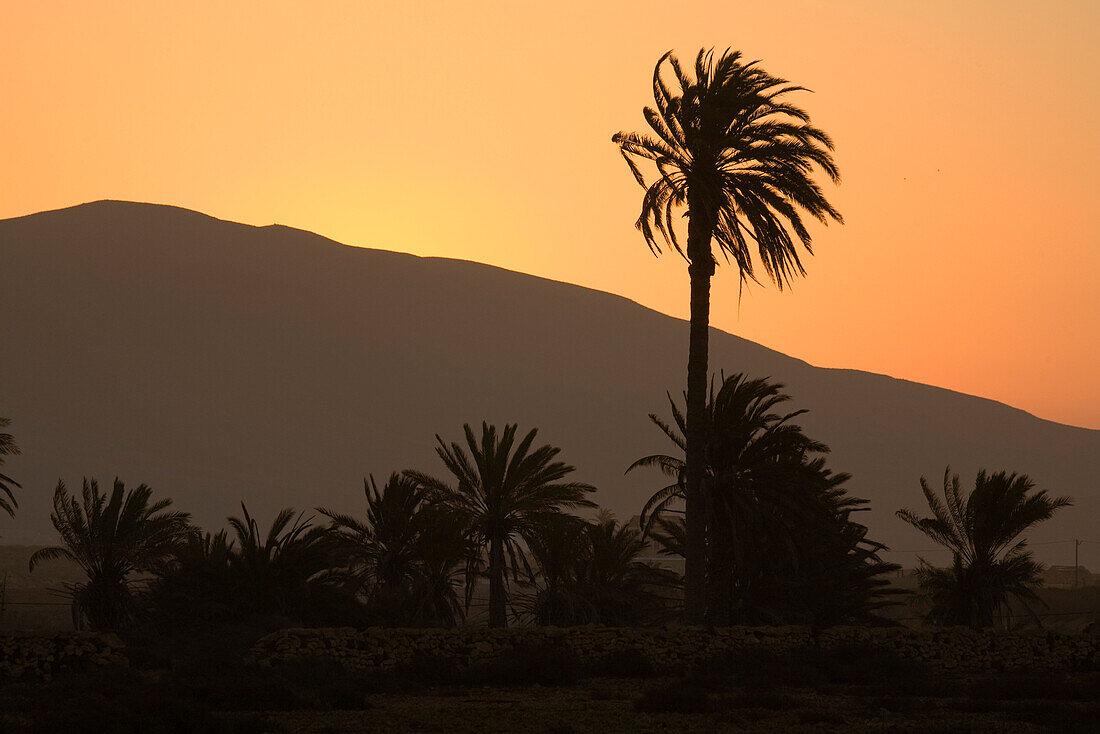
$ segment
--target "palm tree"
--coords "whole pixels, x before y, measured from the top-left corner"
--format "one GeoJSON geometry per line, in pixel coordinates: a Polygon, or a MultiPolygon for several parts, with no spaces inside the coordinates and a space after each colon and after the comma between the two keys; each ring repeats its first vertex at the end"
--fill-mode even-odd
{"type": "Polygon", "coordinates": [[[1069,497],[1049,498],[1045,490],[1034,491],[1034,484],[1027,475],[1002,472],[989,475],[983,469],[977,474],[974,489],[968,496],[962,492],[958,474],[951,476],[949,467],[945,470],[942,502],[929,487],[923,476],[919,482],[933,517],[920,517],[908,509],[897,510],[897,516],[952,552],[953,561],[951,569],[934,569],[922,557],[918,571],[922,587],[931,596],[932,608],[928,615],[929,622],[947,625],[966,625],[974,628],[993,627],[997,613],[1007,608],[1010,600],[1020,601],[1029,611],[1028,602],[1040,601],[1034,591],[1041,583],[1041,565],[1035,562],[1021,535],[1041,522],[1050,519],[1056,510],[1073,504],[1069,497]]]}
{"type": "MultiPolygon", "coordinates": [[[[807,411],[802,410],[781,414],[775,409],[790,399],[780,384],[736,374],[723,380],[717,393],[711,385],[705,414],[705,444],[704,501],[709,534],[705,570],[707,585],[706,617],[711,623],[754,622],[791,617],[793,608],[801,605],[816,620],[838,616],[822,604],[806,605],[806,593],[813,571],[831,564],[835,572],[849,572],[851,597],[865,600],[866,604],[845,607],[853,611],[875,609],[881,583],[872,577],[891,569],[876,558],[881,546],[866,539],[866,528],[853,522],[849,515],[867,502],[849,497],[841,485],[850,477],[845,474],[832,475],[818,455],[829,452],[827,446],[806,436],[793,420],[807,411]],[[791,581],[782,588],[776,584],[783,578],[791,581]]],[[[653,455],[637,460],[627,471],[651,465],[661,469],[673,482],[653,495],[642,511],[642,530],[648,534],[656,523],[663,531],[655,537],[665,548],[683,547],[687,529],[661,518],[684,498],[685,461],[681,456],[653,455]]],[[[671,426],[655,415],[649,417],[680,450],[685,450],[686,417],[669,396],[674,422],[671,426]]]]}
{"type": "Polygon", "coordinates": [[[328,613],[345,614],[350,594],[345,591],[346,581],[336,570],[343,563],[342,550],[328,528],[313,525],[312,519],[287,507],[280,511],[265,535],[242,501],[242,518],[231,517],[227,520],[234,532],[236,549],[230,553],[230,563],[241,604],[253,615],[273,615],[306,624],[318,622],[328,613]]]}
{"type": "Polygon", "coordinates": [[[653,87],[656,109],[645,107],[643,113],[655,136],[620,132],[612,137],[645,194],[637,225],[654,254],[662,252],[658,237],[687,260],[691,286],[687,400],[687,430],[685,620],[692,625],[702,622],[704,599],[703,559],[706,542],[706,526],[702,511],[704,420],[707,378],[710,280],[717,264],[711,241],[738,268],[741,285],[757,281],[753,255],[754,248],[765,273],[781,291],[797,275],[804,275],[796,240],[811,254],[812,239],[799,210],[824,223],[843,220],[812,178],[816,166],[836,183],[840,176],[831,154],[834,145],[825,133],[811,125],[808,113],[787,101],[787,94],[804,90],[766,72],[755,62],[743,63],[740,52],[728,50],[715,60],[712,51],[699,50],[692,79],[671,51],[662,56],[654,68],[653,87]],[[682,244],[673,223],[673,210],[685,206],[688,220],[686,249],[682,244]],[[653,160],[659,176],[649,185],[633,158],[653,160]],[[662,66],[667,62],[675,75],[675,92],[662,79],[662,66]]]}
{"type": "Polygon", "coordinates": [[[416,573],[419,559],[416,546],[421,530],[418,526],[417,514],[422,506],[426,493],[412,480],[394,473],[380,491],[373,477],[364,480],[364,492],[367,504],[366,521],[319,507],[319,512],[330,519],[333,533],[347,549],[352,570],[361,580],[367,591],[368,602],[377,607],[391,607],[389,600],[400,601],[416,573]]]}
{"type": "Polygon", "coordinates": [[[232,561],[236,544],[229,540],[225,529],[213,534],[193,528],[165,561],[152,570],[155,577],[148,585],[148,596],[154,624],[164,632],[176,632],[198,626],[243,621],[239,611],[242,595],[236,580],[232,561]]]}
{"type": "Polygon", "coordinates": [[[460,520],[427,502],[427,492],[411,478],[393,473],[380,491],[373,477],[363,481],[368,511],[364,520],[322,508],[317,510],[330,519],[332,532],[346,551],[350,567],[366,593],[368,607],[388,625],[404,626],[430,624],[454,625],[461,616],[462,605],[455,590],[456,577],[472,555],[460,520]]]}
{"type": "Polygon", "coordinates": [[[620,524],[608,513],[602,513],[587,527],[586,552],[582,556],[584,562],[579,577],[583,587],[593,602],[598,614],[598,622],[610,626],[625,626],[661,620],[665,617],[673,600],[671,592],[678,586],[678,575],[638,560],[648,547],[640,530],[629,524],[620,524]]]}
{"type": "Polygon", "coordinates": [[[457,443],[446,444],[437,434],[437,453],[456,482],[454,486],[424,473],[412,471],[405,473],[431,494],[432,500],[444,506],[462,521],[474,543],[483,550],[488,549],[489,603],[489,623],[493,628],[506,626],[506,571],[510,568],[515,579],[523,557],[517,543],[533,541],[541,527],[567,509],[594,506],[584,495],[595,490],[588,484],[559,481],[574,471],[574,467],[555,460],[561,449],[547,445],[531,450],[538,429],[533,429],[516,445],[516,424],[507,425],[498,437],[496,427],[483,422],[480,442],[468,424],[463,426],[469,454],[457,443]]]}
{"type": "Polygon", "coordinates": [[[70,496],[63,482],[59,481],[54,493],[51,520],[64,545],[40,549],[31,556],[29,563],[31,572],[41,562],[64,557],[78,564],[87,575],[88,581],[73,587],[74,617],[85,616],[93,629],[120,629],[134,622],[136,607],[130,576],[157,568],[184,538],[189,528],[188,513],[166,511],[173,501],[167,498],[150,503],[152,490],[143,484],[126,492],[123,482],[116,478],[110,496],[101,493],[95,479],[84,478],[81,499],[70,496]]]}
{"type": "Polygon", "coordinates": [[[531,584],[535,591],[523,596],[517,606],[539,625],[567,626],[596,623],[611,626],[624,626],[663,620],[675,601],[670,593],[677,585],[678,575],[637,560],[647,548],[639,530],[629,525],[620,525],[609,512],[601,511],[593,523],[565,514],[558,521],[547,523],[529,545],[530,554],[538,569],[538,576],[531,584]]]}
{"type": "MultiPolygon", "coordinates": [[[[18,504],[11,488],[21,488],[21,484],[0,472],[0,509],[13,517],[18,504]]],[[[0,468],[4,463],[4,455],[19,455],[21,452],[14,442],[11,434],[0,432],[0,468]]],[[[10,424],[10,419],[0,417],[0,429],[5,428],[10,424]]]]}
{"type": "Polygon", "coordinates": [[[533,574],[529,583],[533,591],[518,595],[516,606],[521,614],[531,618],[536,625],[562,627],[599,622],[596,605],[581,588],[581,578],[589,549],[588,524],[578,517],[564,514],[545,523],[534,536],[528,540],[528,553],[537,571],[537,579],[533,574]]]}

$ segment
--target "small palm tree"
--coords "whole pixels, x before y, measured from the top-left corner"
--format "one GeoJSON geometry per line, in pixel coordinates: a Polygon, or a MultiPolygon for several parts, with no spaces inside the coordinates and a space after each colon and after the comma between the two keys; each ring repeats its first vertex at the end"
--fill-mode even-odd
{"type": "Polygon", "coordinates": [[[943,483],[944,500],[940,500],[921,476],[920,485],[933,517],[920,517],[908,509],[897,510],[897,516],[952,552],[953,560],[951,569],[933,568],[922,557],[918,571],[922,588],[929,594],[932,604],[927,620],[942,625],[964,625],[976,628],[991,627],[1013,599],[1030,611],[1029,602],[1041,602],[1034,591],[1041,583],[1041,567],[1026,548],[1027,541],[1021,535],[1038,524],[1051,518],[1056,510],[1073,504],[1069,497],[1050,498],[1044,490],[1034,491],[1034,484],[1027,475],[1000,472],[990,475],[982,469],[977,475],[973,491],[968,496],[962,492],[958,475],[951,475],[949,466],[945,471],[943,483]]]}
{"type": "MultiPolygon", "coordinates": [[[[21,485],[11,478],[0,472],[0,509],[13,517],[18,504],[11,488],[21,488],[21,485]]],[[[14,442],[12,435],[4,432],[0,432],[0,468],[4,463],[4,455],[19,455],[21,452],[14,442]]],[[[10,425],[10,419],[0,417],[0,429],[5,428],[10,425]]]]}
{"type": "Polygon", "coordinates": [[[599,623],[611,626],[626,626],[664,620],[674,601],[679,604],[673,593],[679,585],[679,575],[638,560],[646,550],[647,545],[640,530],[629,524],[620,524],[609,513],[603,512],[587,528],[587,551],[582,557],[584,561],[579,576],[582,586],[592,600],[597,611],[599,623]]]}
{"type": "Polygon", "coordinates": [[[578,517],[564,514],[544,523],[537,533],[528,540],[528,554],[531,562],[537,570],[525,584],[531,586],[531,591],[517,595],[515,606],[521,615],[530,618],[536,625],[562,627],[599,622],[599,614],[594,602],[584,591],[581,581],[590,551],[588,524],[578,517]]]}
{"type": "Polygon", "coordinates": [[[54,493],[51,520],[64,545],[40,549],[30,557],[30,571],[43,561],[66,558],[78,564],[87,575],[88,581],[73,587],[74,618],[85,617],[92,629],[121,629],[133,623],[137,611],[131,580],[131,575],[153,570],[167,558],[185,537],[189,529],[188,513],[166,511],[172,501],[168,498],[151,503],[152,490],[143,484],[126,492],[123,482],[116,478],[110,496],[101,493],[96,480],[85,478],[80,499],[70,496],[63,482],[59,481],[54,493]]]}
{"type": "Polygon", "coordinates": [[[687,260],[691,287],[689,353],[687,375],[685,620],[690,624],[702,623],[705,590],[703,573],[706,536],[702,491],[705,461],[703,455],[707,384],[710,283],[717,263],[711,243],[738,268],[741,284],[757,282],[753,251],[768,278],[781,290],[797,275],[804,275],[797,244],[811,254],[812,238],[802,219],[803,212],[824,223],[843,220],[812,178],[816,167],[837,183],[840,175],[832,157],[833,141],[822,131],[811,125],[808,113],[786,100],[789,94],[804,90],[766,72],[756,62],[744,63],[740,52],[727,50],[716,61],[712,51],[699,50],[692,78],[670,51],[660,58],[653,72],[653,90],[656,107],[642,110],[654,136],[619,131],[613,137],[635,178],[645,191],[637,224],[652,252],[660,255],[662,241],[687,260]],[[686,206],[687,238],[685,247],[675,229],[673,211],[686,206]],[[653,161],[658,177],[648,184],[634,159],[653,161]],[[662,79],[662,68],[667,62],[674,75],[675,90],[662,79]]]}
{"type": "Polygon", "coordinates": [[[470,538],[483,551],[488,550],[489,602],[489,625],[495,627],[506,626],[506,572],[510,569],[516,579],[524,557],[518,543],[529,543],[536,537],[539,529],[568,509],[594,506],[585,496],[595,489],[588,484],[561,481],[575,468],[555,460],[561,449],[547,445],[531,449],[538,430],[534,428],[516,444],[516,424],[507,425],[499,436],[496,427],[483,422],[480,441],[467,423],[464,428],[469,455],[458,443],[447,444],[437,435],[437,453],[456,482],[454,486],[424,473],[412,471],[405,473],[431,494],[432,501],[444,506],[466,527],[470,538]]]}
{"type": "Polygon", "coordinates": [[[567,515],[547,524],[529,546],[531,557],[538,569],[537,578],[530,583],[534,591],[522,596],[517,606],[538,625],[568,626],[593,623],[614,626],[624,626],[665,620],[673,606],[673,592],[678,583],[678,575],[638,561],[646,546],[639,530],[629,525],[621,525],[607,512],[601,511],[592,523],[567,515]]]}
{"type": "Polygon", "coordinates": [[[326,527],[313,525],[311,518],[287,508],[280,511],[265,535],[242,501],[242,518],[231,517],[227,520],[235,535],[236,550],[231,553],[230,561],[241,602],[252,614],[277,616],[304,623],[312,623],[345,599],[344,578],[334,571],[343,563],[340,546],[326,527]]]}
{"type": "Polygon", "coordinates": [[[153,570],[155,578],[149,582],[148,593],[153,622],[164,632],[178,632],[180,629],[243,620],[237,612],[241,596],[232,565],[235,543],[229,540],[225,529],[213,534],[193,528],[165,561],[153,570]]]}

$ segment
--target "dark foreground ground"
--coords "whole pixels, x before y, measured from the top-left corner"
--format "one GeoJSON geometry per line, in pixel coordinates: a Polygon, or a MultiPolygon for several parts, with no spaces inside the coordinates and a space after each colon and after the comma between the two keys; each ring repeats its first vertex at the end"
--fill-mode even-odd
{"type": "Polygon", "coordinates": [[[132,667],[62,675],[49,682],[11,682],[0,686],[0,732],[146,733],[373,732],[679,732],[683,731],[780,732],[1095,732],[1100,721],[1100,673],[1089,671],[1062,673],[1023,672],[954,677],[865,647],[833,651],[748,652],[711,660],[687,670],[660,670],[630,649],[585,666],[561,648],[526,648],[492,661],[464,668],[429,658],[388,674],[356,674],[319,659],[273,668],[257,668],[244,660],[251,636],[242,630],[222,634],[181,639],[137,638],[129,640],[132,667]]]}

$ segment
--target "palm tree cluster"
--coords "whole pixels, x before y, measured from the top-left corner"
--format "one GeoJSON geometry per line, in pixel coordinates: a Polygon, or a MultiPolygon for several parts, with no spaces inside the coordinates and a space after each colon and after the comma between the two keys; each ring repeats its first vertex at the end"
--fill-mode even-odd
{"type": "MultiPolygon", "coordinates": [[[[536,429],[517,440],[517,425],[498,428],[483,422],[480,437],[465,425],[466,446],[437,439],[437,451],[452,479],[447,481],[417,470],[393,474],[381,489],[372,477],[364,482],[366,513],[362,518],[318,507],[327,524],[316,524],[315,518],[284,508],[264,532],[242,502],[242,516],[228,518],[229,529],[212,534],[190,525],[188,514],[168,511],[171,499],[154,500],[145,484],[128,492],[117,478],[111,495],[102,494],[95,479],[85,481],[81,500],[71,497],[62,482],[58,482],[51,519],[63,544],[36,552],[30,566],[62,556],[80,564],[89,580],[73,587],[74,617],[94,628],[117,629],[135,625],[143,615],[162,628],[183,624],[372,624],[414,626],[453,626],[465,618],[479,579],[488,577],[490,626],[506,625],[510,582],[535,583],[546,575],[537,555],[552,529],[566,522],[588,527],[569,510],[595,507],[587,497],[594,487],[566,479],[575,469],[557,459],[561,449],[547,445],[535,448],[536,429]]],[[[591,587],[605,578],[607,599],[632,586],[641,573],[633,558],[643,550],[635,537],[612,525],[593,525],[591,559],[597,563],[585,577],[591,587]],[[611,553],[627,571],[606,567],[611,553]]],[[[601,603],[605,619],[612,619],[609,603],[601,603]]]]}
{"type": "MultiPolygon", "coordinates": [[[[705,549],[705,620],[711,624],[808,623],[826,625],[871,619],[872,612],[888,603],[890,594],[882,574],[899,568],[877,557],[885,547],[866,538],[866,528],[852,519],[853,513],[866,508],[866,501],[848,496],[843,486],[850,476],[832,473],[824,463],[828,447],[806,436],[793,420],[806,411],[778,414],[774,409],[791,398],[781,392],[783,385],[735,374],[710,387],[705,418],[703,503],[707,542],[705,549]]],[[[642,467],[657,467],[673,482],[653,495],[642,511],[642,524],[671,554],[684,555],[687,526],[682,520],[665,517],[680,514],[686,492],[686,462],[682,455],[651,455],[634,462],[627,471],[642,467]]],[[[686,420],[683,412],[669,395],[673,425],[652,414],[650,418],[681,452],[686,452],[686,420]]]]}

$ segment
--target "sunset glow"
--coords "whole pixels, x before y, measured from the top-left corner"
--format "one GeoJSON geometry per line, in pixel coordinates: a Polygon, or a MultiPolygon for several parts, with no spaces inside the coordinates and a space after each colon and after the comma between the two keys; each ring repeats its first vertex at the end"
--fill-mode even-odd
{"type": "Polygon", "coordinates": [[[654,62],[669,48],[690,59],[700,47],[739,48],[774,73],[814,90],[797,99],[835,140],[843,183],[829,193],[847,223],[814,229],[815,255],[790,293],[752,286],[740,299],[735,271],[720,267],[713,285],[711,324],[816,365],[873,371],[996,399],[1052,420],[1100,429],[1100,225],[1096,173],[1100,165],[1100,4],[1093,2],[842,2],[732,3],[693,3],[669,15],[669,3],[232,3],[5,3],[0,9],[0,56],[6,112],[0,119],[0,219],[106,198],[172,204],[251,224],[283,223],[354,245],[478,261],[619,294],[670,315],[688,316],[686,263],[674,256],[652,257],[634,226],[642,194],[609,138],[618,130],[643,130],[654,62]]]}

